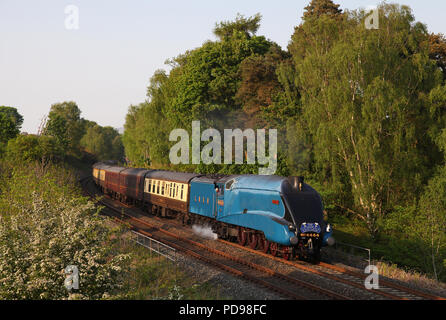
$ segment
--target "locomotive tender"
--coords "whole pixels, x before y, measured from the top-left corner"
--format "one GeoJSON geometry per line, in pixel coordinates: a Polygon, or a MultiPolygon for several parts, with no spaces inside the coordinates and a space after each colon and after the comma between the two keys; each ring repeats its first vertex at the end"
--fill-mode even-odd
{"type": "Polygon", "coordinates": [[[321,247],[334,244],[331,227],[324,220],[323,207],[320,195],[299,177],[290,177],[246,175],[208,175],[119,167],[97,162],[93,167],[93,179],[103,192],[122,202],[130,202],[157,216],[176,218],[187,224],[208,225],[222,239],[235,240],[242,245],[268,252],[275,256],[280,255],[286,259],[297,257],[314,261],[319,261],[321,247]]]}

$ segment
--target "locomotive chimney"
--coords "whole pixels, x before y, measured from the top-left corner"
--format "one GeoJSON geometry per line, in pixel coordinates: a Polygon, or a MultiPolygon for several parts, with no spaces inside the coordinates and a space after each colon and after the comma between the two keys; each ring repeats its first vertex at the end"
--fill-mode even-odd
{"type": "Polygon", "coordinates": [[[303,191],[304,185],[304,177],[302,176],[297,177],[295,176],[291,176],[293,177],[289,177],[288,179],[292,187],[296,190],[303,191]]]}
{"type": "Polygon", "coordinates": [[[302,191],[304,186],[304,178],[305,177],[302,176],[298,177],[298,185],[299,191],[302,191]]]}

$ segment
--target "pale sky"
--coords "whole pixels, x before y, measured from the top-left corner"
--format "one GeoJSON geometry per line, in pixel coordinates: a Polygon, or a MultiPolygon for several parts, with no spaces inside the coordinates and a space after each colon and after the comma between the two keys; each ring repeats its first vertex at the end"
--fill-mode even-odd
{"type": "MultiPolygon", "coordinates": [[[[203,0],[132,0],[128,1],[120,0],[0,0],[0,105],[16,107],[24,117],[23,132],[36,133],[41,120],[49,111],[51,104],[64,101],[76,101],[82,112],[82,117],[95,121],[104,126],[123,127],[128,106],[145,101],[147,84],[156,69],[167,68],[164,61],[199,46],[207,40],[215,40],[212,31],[216,22],[235,19],[237,12],[249,17],[259,12],[263,17],[258,35],[263,35],[286,48],[295,27],[300,23],[304,7],[311,1],[287,0],[274,1],[266,0],[227,0],[223,1],[203,0]],[[68,5],[75,5],[79,11],[79,29],[67,30],[66,24],[69,13],[64,13],[68,5]]],[[[398,0],[393,2],[410,5],[417,20],[427,24],[429,31],[437,33],[446,33],[446,0],[398,0]]],[[[342,9],[364,8],[376,5],[381,1],[338,0],[342,9]]]]}

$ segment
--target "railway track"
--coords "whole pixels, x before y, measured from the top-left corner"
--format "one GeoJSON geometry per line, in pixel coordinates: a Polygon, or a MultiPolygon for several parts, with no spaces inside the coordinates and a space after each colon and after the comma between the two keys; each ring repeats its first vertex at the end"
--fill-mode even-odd
{"type": "Polygon", "coordinates": [[[342,267],[322,262],[317,265],[311,265],[307,263],[299,261],[290,261],[277,257],[234,243],[219,239],[218,241],[237,248],[260,255],[265,257],[294,267],[300,270],[315,274],[325,278],[340,282],[350,286],[355,287],[386,298],[394,300],[421,300],[425,299],[430,300],[446,300],[446,298],[422,292],[421,291],[406,287],[384,279],[379,279],[379,289],[375,290],[366,289],[364,282],[367,276],[366,274],[362,274],[342,267]]]}
{"type": "Polygon", "coordinates": [[[340,283],[366,291],[372,294],[380,296],[386,299],[397,300],[446,300],[446,298],[423,292],[418,290],[403,286],[393,282],[380,278],[379,281],[379,290],[370,290],[365,287],[364,282],[368,275],[359,273],[346,268],[323,262],[316,265],[300,261],[290,261],[279,257],[275,257],[257,250],[252,249],[247,246],[242,246],[238,244],[224,240],[218,239],[217,241],[226,245],[232,246],[251,253],[265,257],[269,259],[283,263],[294,267],[305,272],[311,273],[340,283]]]}
{"type": "MultiPolygon", "coordinates": [[[[206,246],[201,243],[185,238],[135,217],[127,212],[122,206],[118,206],[111,202],[103,199],[98,202],[105,207],[108,215],[113,217],[114,221],[128,226],[134,231],[164,243],[186,254],[234,275],[240,277],[269,289],[285,297],[298,300],[317,299],[325,298],[339,300],[350,300],[350,298],[329,290],[320,287],[308,282],[294,278],[260,265],[242,259],[217,249],[206,246]]],[[[83,187],[91,197],[95,196],[87,186],[83,187]]],[[[83,183],[90,183],[87,179],[83,183]]]]}
{"type": "MultiPolygon", "coordinates": [[[[350,299],[350,298],[332,291],[318,287],[311,283],[294,278],[257,264],[252,263],[233,256],[221,251],[207,247],[200,243],[181,237],[161,228],[155,226],[133,216],[131,214],[125,213],[128,219],[132,220],[139,223],[144,227],[154,229],[163,234],[171,237],[177,241],[184,242],[207,251],[206,254],[198,253],[189,248],[185,248],[181,249],[181,245],[176,243],[167,243],[161,238],[157,239],[155,234],[151,236],[156,239],[185,252],[186,253],[208,263],[218,267],[231,273],[261,285],[288,297],[296,299],[306,299],[302,296],[293,296],[292,291],[285,287],[291,284],[314,292],[318,292],[324,296],[334,299],[350,299]],[[208,261],[209,259],[205,254],[217,255],[220,262],[222,257],[239,265],[238,266],[224,265],[218,266],[216,262],[208,261]],[[265,282],[264,277],[265,275],[274,280],[265,282]],[[257,274],[250,275],[255,270],[257,274]],[[277,284],[281,284],[277,287],[273,287],[277,284]]],[[[367,275],[338,266],[322,262],[317,265],[314,265],[299,261],[290,261],[277,257],[234,243],[219,239],[218,242],[246,251],[292,266],[297,269],[306,272],[352,287],[367,291],[372,294],[380,296],[386,299],[397,300],[446,300],[444,297],[437,296],[406,287],[384,279],[379,278],[379,290],[370,290],[365,288],[364,283],[367,275]]],[[[105,206],[112,210],[121,212],[122,208],[106,201],[101,201],[105,206]]],[[[129,209],[133,209],[133,207],[120,203],[120,206],[124,206],[129,209]]],[[[146,231],[142,230],[142,234],[146,235],[146,231]]]]}

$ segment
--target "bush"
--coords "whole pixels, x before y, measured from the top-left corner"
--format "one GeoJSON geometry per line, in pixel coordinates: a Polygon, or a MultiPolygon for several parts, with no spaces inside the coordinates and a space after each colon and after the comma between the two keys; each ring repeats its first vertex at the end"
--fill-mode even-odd
{"type": "Polygon", "coordinates": [[[59,160],[64,157],[63,151],[55,139],[51,137],[47,136],[25,135],[18,135],[15,139],[9,140],[6,150],[6,158],[11,161],[16,162],[21,162],[38,161],[45,164],[49,163],[50,161],[59,160]]]}
{"type": "Polygon", "coordinates": [[[0,299],[98,299],[108,296],[121,287],[121,277],[125,271],[124,266],[129,257],[125,255],[112,256],[109,242],[111,234],[93,203],[80,196],[78,188],[73,187],[75,178],[69,171],[59,167],[47,166],[42,169],[41,164],[32,166],[28,169],[24,167],[14,168],[11,176],[2,178],[6,184],[0,197],[0,267],[0,299]],[[63,284],[66,278],[64,270],[69,265],[77,265],[79,272],[79,290],[68,291],[63,284]]]}

